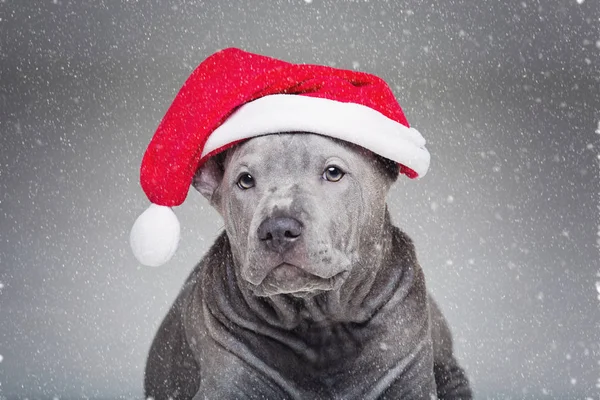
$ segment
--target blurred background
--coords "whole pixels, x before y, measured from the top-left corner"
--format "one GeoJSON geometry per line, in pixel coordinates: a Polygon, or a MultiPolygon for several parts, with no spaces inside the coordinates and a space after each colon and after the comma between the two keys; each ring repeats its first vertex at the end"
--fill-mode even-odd
{"type": "Polygon", "coordinates": [[[0,0],[0,399],[141,398],[145,357],[155,332],[186,277],[222,229],[220,218],[195,191],[176,211],[183,226],[179,252],[167,265],[157,269],[138,266],[128,246],[131,223],[149,204],[139,185],[139,163],[152,134],[185,79],[204,58],[222,48],[233,46],[294,62],[316,63],[376,73],[390,84],[411,123],[424,135],[433,158],[429,174],[421,181],[400,180],[388,198],[394,221],[414,239],[428,285],[451,324],[457,353],[479,399],[600,399],[599,141],[600,137],[600,4],[594,0],[308,1],[40,1],[0,0]]]}

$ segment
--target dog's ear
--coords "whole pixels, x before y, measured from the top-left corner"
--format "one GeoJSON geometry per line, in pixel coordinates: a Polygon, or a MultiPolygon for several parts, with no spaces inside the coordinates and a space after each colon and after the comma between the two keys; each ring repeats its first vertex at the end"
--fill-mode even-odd
{"type": "Polygon", "coordinates": [[[380,169],[381,173],[389,179],[390,186],[398,180],[399,174],[399,167],[397,162],[388,159],[381,156],[376,156],[376,160],[380,169]]]}
{"type": "Polygon", "coordinates": [[[218,209],[219,199],[220,199],[219,190],[224,174],[224,169],[223,164],[218,157],[210,157],[197,171],[193,180],[193,185],[209,202],[212,206],[218,209]]]}

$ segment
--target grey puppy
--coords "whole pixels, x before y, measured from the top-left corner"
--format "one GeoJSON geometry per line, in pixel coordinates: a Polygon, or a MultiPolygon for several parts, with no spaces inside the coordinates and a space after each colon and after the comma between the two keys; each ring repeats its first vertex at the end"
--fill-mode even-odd
{"type": "Polygon", "coordinates": [[[390,222],[385,197],[398,175],[397,165],[355,145],[314,134],[290,133],[256,137],[228,150],[223,157],[212,157],[196,174],[194,185],[222,215],[226,229],[189,277],[154,339],[145,371],[145,394],[156,399],[439,399],[471,399],[468,380],[453,356],[451,334],[441,313],[426,291],[423,273],[417,261],[412,241],[390,222]]]}

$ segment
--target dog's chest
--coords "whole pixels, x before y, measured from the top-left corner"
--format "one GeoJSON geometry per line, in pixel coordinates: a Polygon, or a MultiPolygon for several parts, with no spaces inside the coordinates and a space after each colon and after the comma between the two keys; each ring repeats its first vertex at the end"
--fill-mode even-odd
{"type": "Polygon", "coordinates": [[[246,342],[250,351],[265,362],[265,367],[281,376],[285,382],[292,383],[298,390],[305,391],[303,398],[333,398],[346,392],[346,398],[356,398],[351,393],[364,390],[365,386],[378,380],[382,373],[390,367],[394,354],[383,342],[377,333],[367,326],[361,326],[357,324],[339,323],[325,325],[307,324],[301,325],[275,341],[262,337],[257,337],[246,342]]]}
{"type": "Polygon", "coordinates": [[[389,375],[400,358],[394,343],[388,339],[389,345],[377,339],[373,341],[362,341],[368,336],[361,329],[343,324],[326,327],[315,327],[290,331],[290,340],[294,338],[295,343],[282,344],[283,337],[276,341],[262,337],[251,340],[241,340],[245,349],[233,348],[217,357],[218,363],[210,362],[200,367],[204,371],[202,393],[212,393],[216,390],[226,398],[239,398],[240,393],[245,393],[250,398],[260,398],[265,395],[269,398],[302,399],[306,398],[325,399],[352,399],[377,398],[381,394],[380,385],[387,387],[393,384],[399,374],[389,375]],[[249,395],[257,390],[256,397],[249,395]],[[301,333],[304,340],[298,341],[301,333]]]}
{"type": "Polygon", "coordinates": [[[378,338],[367,329],[356,324],[338,323],[327,326],[302,326],[291,333],[300,335],[306,346],[305,350],[288,359],[288,363],[284,366],[290,379],[299,383],[299,387],[310,388],[324,398],[345,398],[338,396],[343,393],[347,394],[346,398],[355,397],[349,394],[355,391],[354,384],[376,379],[377,366],[381,363],[386,356],[375,342],[378,338]]]}

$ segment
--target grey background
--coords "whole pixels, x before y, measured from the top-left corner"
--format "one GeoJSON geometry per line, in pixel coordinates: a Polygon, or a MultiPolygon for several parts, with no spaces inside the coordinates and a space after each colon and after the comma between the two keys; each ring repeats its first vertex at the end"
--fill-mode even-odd
{"type": "Polygon", "coordinates": [[[129,250],[128,235],[133,221],[148,203],[138,183],[139,164],[147,142],[179,88],[195,66],[217,49],[234,46],[295,62],[321,63],[379,74],[390,83],[410,122],[425,135],[433,159],[429,174],[420,181],[401,180],[388,197],[394,221],[414,238],[429,286],[450,321],[459,355],[471,378],[477,398],[515,398],[598,399],[600,390],[600,303],[595,281],[600,281],[598,242],[600,95],[600,4],[591,0],[505,1],[466,0],[438,1],[204,1],[200,2],[32,1],[1,0],[0,5],[0,375],[0,398],[95,398],[140,397],[145,356],[154,333],[185,278],[222,228],[221,221],[195,191],[176,211],[182,223],[182,243],[171,263],[158,269],[139,267],[129,250]]]}

